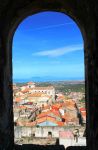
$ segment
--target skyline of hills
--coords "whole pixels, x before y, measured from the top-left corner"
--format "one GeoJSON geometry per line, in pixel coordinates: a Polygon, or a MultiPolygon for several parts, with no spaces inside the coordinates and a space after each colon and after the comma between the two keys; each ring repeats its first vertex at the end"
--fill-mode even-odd
{"type": "Polygon", "coordinates": [[[56,77],[50,76],[45,76],[41,77],[39,76],[35,76],[33,77],[25,79],[27,78],[13,78],[13,82],[26,82],[30,81],[37,82],[50,82],[53,81],[51,82],[55,81],[53,82],[58,81],[84,81],[84,78],[80,77],[58,77],[54,76],[56,77]]]}

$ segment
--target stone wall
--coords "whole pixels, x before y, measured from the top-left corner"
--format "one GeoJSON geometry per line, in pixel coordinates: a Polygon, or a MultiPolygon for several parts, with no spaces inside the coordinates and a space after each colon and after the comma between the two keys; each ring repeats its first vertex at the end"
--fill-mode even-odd
{"type": "MultiPolygon", "coordinates": [[[[23,136],[28,137],[33,136],[31,135],[35,134],[35,137],[44,138],[44,137],[48,137],[48,133],[51,132],[52,133],[52,137],[57,138],[59,138],[59,132],[62,131],[68,131],[69,130],[73,132],[75,128],[76,128],[80,129],[80,131],[81,131],[80,127],[81,128],[80,126],[74,127],[75,126],[71,127],[72,126],[66,127],[61,127],[57,126],[53,127],[46,126],[48,127],[44,126],[46,127],[26,127],[22,126],[24,127],[20,126],[15,126],[14,131],[14,136],[15,138],[19,138],[23,136]]],[[[81,134],[80,132],[81,136],[83,133],[81,134]]]]}
{"type": "Polygon", "coordinates": [[[71,139],[65,139],[61,138],[59,139],[59,143],[60,145],[64,145],[65,149],[66,148],[70,146],[86,146],[86,140],[84,137],[80,138],[79,138],[77,143],[74,139],[70,138],[71,139]]]}

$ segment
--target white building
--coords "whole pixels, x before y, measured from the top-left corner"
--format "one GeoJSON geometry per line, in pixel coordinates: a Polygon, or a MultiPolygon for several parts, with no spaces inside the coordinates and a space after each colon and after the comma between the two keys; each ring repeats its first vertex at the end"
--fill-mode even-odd
{"type": "Polygon", "coordinates": [[[27,85],[28,88],[34,88],[35,87],[35,83],[33,82],[28,82],[27,85]]]}
{"type": "Polygon", "coordinates": [[[50,86],[46,87],[35,87],[30,89],[29,91],[32,93],[40,93],[38,92],[44,93],[50,96],[51,96],[53,101],[55,100],[55,88],[53,86],[50,86]]]}

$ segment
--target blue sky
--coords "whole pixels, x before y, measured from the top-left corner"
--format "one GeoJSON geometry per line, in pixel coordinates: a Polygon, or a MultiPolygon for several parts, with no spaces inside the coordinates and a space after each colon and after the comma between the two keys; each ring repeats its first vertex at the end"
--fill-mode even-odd
{"type": "Polygon", "coordinates": [[[57,78],[62,80],[63,79],[84,79],[84,58],[83,41],[81,33],[78,27],[74,21],[69,17],[66,15],[62,13],[54,12],[43,12],[28,17],[21,22],[16,31],[13,40],[13,78],[16,79],[29,79],[33,77],[39,77],[43,78],[48,77],[56,79],[57,78]]]}

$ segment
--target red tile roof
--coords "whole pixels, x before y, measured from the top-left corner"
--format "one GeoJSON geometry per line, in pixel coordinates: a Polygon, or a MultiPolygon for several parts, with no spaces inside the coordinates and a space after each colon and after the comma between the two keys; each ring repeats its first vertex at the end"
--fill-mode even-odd
{"type": "Polygon", "coordinates": [[[55,118],[48,116],[47,117],[43,117],[36,120],[37,125],[38,124],[43,122],[48,121],[52,122],[58,125],[59,126],[63,126],[65,124],[63,122],[59,121],[58,122],[55,118]]]}
{"type": "Polygon", "coordinates": [[[53,104],[52,107],[52,109],[56,110],[60,110],[59,109],[61,106],[61,104],[57,103],[58,104],[53,104]]]}
{"type": "Polygon", "coordinates": [[[34,85],[35,83],[31,81],[31,82],[26,83],[29,85],[34,85]]]}
{"type": "Polygon", "coordinates": [[[28,107],[21,105],[18,107],[21,109],[26,109],[28,107]]]}
{"type": "Polygon", "coordinates": [[[13,100],[16,102],[19,102],[23,100],[19,97],[17,97],[13,100]]]}
{"type": "Polygon", "coordinates": [[[35,92],[37,93],[32,93],[27,96],[29,97],[42,97],[43,93],[41,92],[35,92]]]}
{"type": "Polygon", "coordinates": [[[59,111],[52,109],[51,112],[52,113],[56,116],[62,117],[61,116],[61,115],[59,111]]]}
{"type": "Polygon", "coordinates": [[[60,121],[57,121],[58,126],[64,126],[64,123],[60,121]]]}
{"type": "Polygon", "coordinates": [[[39,118],[46,116],[51,116],[51,112],[52,114],[53,112],[54,116],[58,117],[57,116],[61,117],[60,112],[53,109],[49,110],[47,112],[43,112],[36,117],[39,118]]]}
{"type": "Polygon", "coordinates": [[[82,107],[81,109],[80,107],[80,111],[86,111],[86,109],[82,107]]]}
{"type": "Polygon", "coordinates": [[[41,117],[43,118],[39,118],[36,120],[37,124],[41,123],[46,121],[48,119],[45,117],[41,117]]]}
{"type": "Polygon", "coordinates": [[[29,92],[29,89],[27,88],[25,89],[20,92],[25,93],[29,92]]]}

